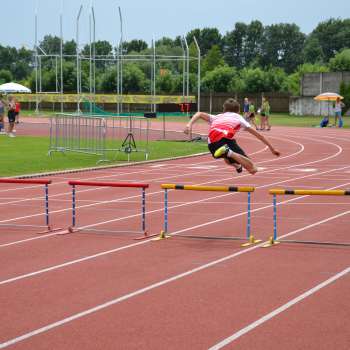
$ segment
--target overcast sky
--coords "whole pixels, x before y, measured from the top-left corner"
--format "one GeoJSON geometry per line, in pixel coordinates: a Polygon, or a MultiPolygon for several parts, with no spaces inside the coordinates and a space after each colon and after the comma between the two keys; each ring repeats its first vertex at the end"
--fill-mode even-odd
{"type": "MultiPolygon", "coordinates": [[[[304,33],[309,33],[318,23],[331,17],[340,18],[350,18],[350,0],[263,0],[171,0],[79,0],[63,0],[63,32],[65,41],[75,37],[75,31],[76,19],[80,5],[84,5],[80,21],[81,42],[88,42],[89,34],[89,7],[93,3],[96,19],[96,39],[109,41],[115,45],[120,38],[118,10],[119,5],[123,15],[125,40],[142,39],[149,43],[154,36],[156,40],[164,36],[174,38],[196,28],[215,27],[223,34],[233,29],[235,22],[242,22],[249,23],[253,20],[258,19],[265,25],[276,23],[296,23],[304,33]]],[[[59,16],[62,6],[62,0],[20,0],[14,1],[0,0],[1,6],[0,29],[0,44],[4,46],[11,46],[32,48],[34,44],[34,27],[35,9],[38,8],[38,37],[40,41],[46,33],[59,35],[59,16]]]]}

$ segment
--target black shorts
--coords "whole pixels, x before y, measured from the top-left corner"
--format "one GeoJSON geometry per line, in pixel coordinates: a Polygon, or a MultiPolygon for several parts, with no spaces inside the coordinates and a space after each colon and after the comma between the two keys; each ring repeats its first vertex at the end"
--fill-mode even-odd
{"type": "MultiPolygon", "coordinates": [[[[209,151],[210,151],[214,158],[214,154],[216,150],[225,145],[226,145],[234,152],[242,155],[248,158],[248,157],[243,150],[237,143],[236,140],[232,139],[222,138],[222,139],[216,142],[208,144],[209,151]]],[[[234,163],[238,164],[233,159],[224,157],[229,160],[230,163],[234,163]]]]}
{"type": "Polygon", "coordinates": [[[16,116],[16,112],[14,111],[8,111],[8,117],[9,123],[14,123],[15,121],[16,116]]]}

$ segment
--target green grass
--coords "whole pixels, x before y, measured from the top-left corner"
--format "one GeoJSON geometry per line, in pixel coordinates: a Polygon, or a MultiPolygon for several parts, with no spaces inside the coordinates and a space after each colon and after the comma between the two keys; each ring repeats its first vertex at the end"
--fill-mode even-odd
{"type": "MultiPolygon", "coordinates": [[[[279,126],[304,127],[312,127],[319,126],[322,117],[318,116],[292,116],[288,114],[276,114],[272,113],[270,118],[271,124],[279,126]]],[[[190,117],[184,116],[172,116],[166,115],[165,120],[167,122],[171,122],[173,121],[187,123],[190,117]]],[[[34,111],[26,110],[21,111],[21,116],[25,117],[29,116],[33,117],[37,116],[34,111]]],[[[40,111],[39,116],[50,116],[55,114],[59,112],[45,111],[40,111]]],[[[343,117],[344,121],[344,128],[350,128],[350,117],[343,117]]],[[[157,118],[152,120],[152,122],[156,122],[163,123],[163,116],[160,112],[157,118]]],[[[330,118],[330,124],[334,124],[334,118],[332,115],[330,118]]],[[[256,122],[259,122],[259,117],[256,117],[256,122]]]]}
{"type": "MultiPolygon", "coordinates": [[[[0,136],[0,165],[0,177],[46,172],[60,170],[82,168],[95,166],[100,157],[98,156],[71,152],[67,153],[53,152],[51,156],[47,155],[49,144],[49,138],[45,137],[35,137],[23,136],[15,138],[11,138],[4,136],[0,136]]],[[[207,145],[203,142],[194,143],[184,142],[158,141],[153,141],[149,143],[149,160],[193,154],[207,151],[207,145]]],[[[121,164],[127,162],[127,155],[123,152],[108,152],[108,158],[112,161],[104,164],[121,164]]],[[[133,152],[131,155],[131,161],[139,161],[144,160],[144,153],[133,152]]],[[[141,142],[137,142],[137,146],[141,148],[145,146],[141,142]]],[[[113,144],[114,148],[120,146],[113,144]]],[[[106,147],[112,147],[111,143],[106,147]]]]}
{"type": "MultiPolygon", "coordinates": [[[[300,127],[311,127],[318,126],[323,118],[319,116],[293,116],[286,114],[272,114],[270,117],[270,123],[273,125],[283,126],[300,127]]],[[[344,128],[350,128],[350,117],[343,117],[344,124],[344,128]]],[[[329,120],[329,124],[334,124],[334,118],[332,115],[329,120]]],[[[259,117],[255,119],[259,122],[259,117]]]]}

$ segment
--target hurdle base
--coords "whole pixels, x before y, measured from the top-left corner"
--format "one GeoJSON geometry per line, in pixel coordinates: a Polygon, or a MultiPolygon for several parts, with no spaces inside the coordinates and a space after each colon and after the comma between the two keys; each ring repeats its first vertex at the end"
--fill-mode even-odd
{"type": "Polygon", "coordinates": [[[142,240],[147,239],[158,236],[158,234],[152,234],[150,235],[146,230],[143,234],[145,235],[138,237],[134,238],[134,240],[142,240]]]}
{"type": "Polygon", "coordinates": [[[49,227],[48,225],[47,230],[35,233],[38,234],[44,234],[51,233],[55,232],[60,231],[63,229],[61,228],[55,228],[53,229],[50,225],[49,227]]]}
{"type": "Polygon", "coordinates": [[[263,245],[261,246],[264,248],[266,248],[274,246],[278,244],[280,244],[280,242],[276,240],[273,240],[275,239],[271,236],[269,239],[269,241],[263,245]]]}
{"type": "Polygon", "coordinates": [[[260,243],[261,242],[263,241],[260,239],[255,239],[253,235],[250,235],[248,242],[241,244],[241,247],[245,247],[260,243]]]}
{"type": "Polygon", "coordinates": [[[158,236],[158,237],[152,239],[153,241],[157,241],[165,239],[172,237],[171,236],[167,234],[166,233],[165,231],[161,231],[159,235],[158,236]]]}

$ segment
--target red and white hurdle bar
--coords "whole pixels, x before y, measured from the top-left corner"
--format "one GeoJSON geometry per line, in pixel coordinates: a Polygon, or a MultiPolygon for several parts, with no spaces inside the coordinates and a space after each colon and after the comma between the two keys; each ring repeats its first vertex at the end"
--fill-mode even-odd
{"type": "MultiPolygon", "coordinates": [[[[149,186],[149,184],[137,183],[122,183],[108,182],[86,181],[69,181],[68,184],[72,186],[72,225],[67,229],[70,233],[83,230],[88,231],[99,233],[142,233],[144,236],[135,238],[136,239],[145,239],[156,235],[149,235],[146,228],[146,190],[149,186]],[[121,188],[137,188],[141,189],[142,193],[141,208],[141,231],[116,231],[99,229],[95,229],[87,227],[77,227],[76,224],[77,219],[76,208],[76,186],[108,187],[121,188]]],[[[93,224],[88,226],[94,226],[93,224]]]]}
{"type": "Polygon", "coordinates": [[[53,229],[50,224],[49,207],[49,200],[48,185],[52,183],[52,180],[38,179],[22,179],[4,178],[0,178],[0,184],[21,184],[26,185],[30,184],[39,185],[44,185],[45,197],[44,195],[45,201],[45,225],[18,224],[6,223],[0,223],[0,227],[1,226],[24,228],[41,228],[45,227],[47,229],[42,232],[38,232],[38,234],[42,234],[57,231],[61,229],[59,228],[53,229]]]}

